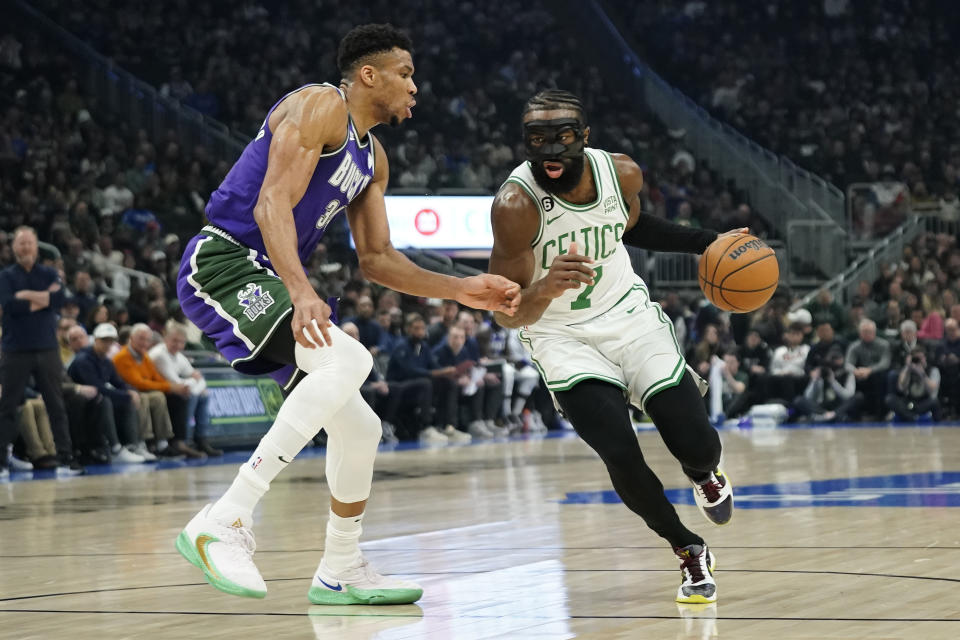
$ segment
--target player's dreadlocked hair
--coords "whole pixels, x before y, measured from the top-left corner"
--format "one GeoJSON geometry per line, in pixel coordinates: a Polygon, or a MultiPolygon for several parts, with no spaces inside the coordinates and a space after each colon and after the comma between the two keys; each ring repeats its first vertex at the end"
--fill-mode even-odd
{"type": "Polygon", "coordinates": [[[353,28],[345,35],[339,44],[337,62],[338,67],[343,77],[347,76],[362,62],[372,55],[387,52],[395,47],[412,53],[412,43],[409,37],[404,33],[390,24],[365,24],[353,28]]]}
{"type": "Polygon", "coordinates": [[[586,114],[581,100],[574,94],[565,90],[551,89],[539,91],[524,104],[523,115],[531,111],[538,110],[569,109],[578,111],[580,113],[582,122],[586,122],[586,114]]]}

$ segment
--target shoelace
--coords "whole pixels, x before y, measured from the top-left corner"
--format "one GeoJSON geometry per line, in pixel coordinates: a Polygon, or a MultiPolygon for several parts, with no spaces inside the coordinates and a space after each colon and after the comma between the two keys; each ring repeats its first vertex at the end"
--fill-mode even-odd
{"type": "Polygon", "coordinates": [[[691,555],[683,559],[681,563],[681,570],[686,572],[690,577],[690,583],[697,583],[703,581],[705,577],[704,568],[700,561],[700,556],[705,554],[705,549],[698,555],[691,555]]]}
{"type": "Polygon", "coordinates": [[[723,484],[718,480],[714,474],[711,474],[710,479],[701,484],[697,484],[697,489],[704,498],[710,503],[714,503],[720,500],[723,484]]]}
{"type": "Polygon", "coordinates": [[[227,530],[220,536],[222,541],[228,544],[224,545],[237,557],[248,561],[252,561],[252,557],[256,549],[256,544],[252,530],[246,527],[226,527],[227,530]]]}

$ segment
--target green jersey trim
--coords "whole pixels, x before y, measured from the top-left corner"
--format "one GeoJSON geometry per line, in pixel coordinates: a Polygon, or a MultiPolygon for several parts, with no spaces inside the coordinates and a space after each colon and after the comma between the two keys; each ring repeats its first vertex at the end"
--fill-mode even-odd
{"type": "Polygon", "coordinates": [[[602,151],[607,163],[613,178],[613,183],[616,187],[616,195],[621,207],[622,212],[625,220],[629,221],[629,210],[625,202],[621,183],[618,175],[616,171],[616,167],[611,155],[607,151],[602,151]]]}
{"type": "Polygon", "coordinates": [[[596,162],[591,154],[585,153],[589,161],[597,192],[597,197],[594,202],[587,204],[578,204],[570,203],[556,195],[551,194],[555,199],[559,205],[571,211],[587,211],[598,206],[602,199],[603,195],[602,182],[597,167],[596,162]]]}

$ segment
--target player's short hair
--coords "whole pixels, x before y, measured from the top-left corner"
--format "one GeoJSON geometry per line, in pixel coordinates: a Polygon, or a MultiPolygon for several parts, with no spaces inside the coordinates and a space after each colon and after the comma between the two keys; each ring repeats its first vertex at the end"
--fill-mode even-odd
{"type": "Polygon", "coordinates": [[[344,36],[339,45],[338,51],[337,64],[341,74],[345,77],[355,70],[359,64],[368,62],[371,57],[378,54],[388,52],[394,48],[398,48],[412,53],[412,42],[406,34],[390,24],[365,24],[353,28],[344,36]]]}
{"type": "Polygon", "coordinates": [[[586,122],[586,114],[581,100],[574,94],[568,91],[556,89],[547,89],[539,92],[526,101],[522,114],[525,115],[529,112],[539,110],[547,110],[568,109],[578,111],[583,122],[586,122]]]}

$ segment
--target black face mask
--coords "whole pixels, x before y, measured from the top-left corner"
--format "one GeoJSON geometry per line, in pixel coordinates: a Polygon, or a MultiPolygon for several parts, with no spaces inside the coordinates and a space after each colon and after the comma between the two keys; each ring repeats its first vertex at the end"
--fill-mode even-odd
{"type": "Polygon", "coordinates": [[[524,145],[533,176],[540,187],[551,193],[565,193],[574,189],[581,179],[584,169],[584,125],[578,118],[559,118],[557,119],[528,121],[523,124],[524,145]],[[563,173],[557,178],[550,177],[543,165],[547,160],[563,165],[563,173]],[[573,133],[573,141],[565,143],[561,140],[573,133]]]}

